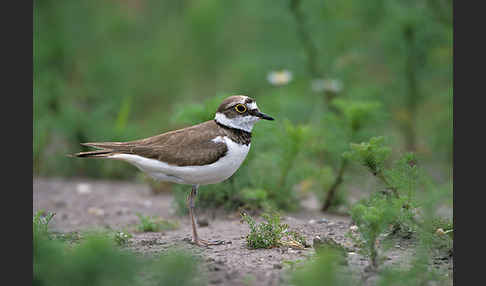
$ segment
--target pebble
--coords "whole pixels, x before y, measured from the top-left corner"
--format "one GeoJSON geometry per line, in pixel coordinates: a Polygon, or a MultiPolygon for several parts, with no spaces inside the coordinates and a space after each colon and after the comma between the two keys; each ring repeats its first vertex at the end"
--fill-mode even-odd
{"type": "Polygon", "coordinates": [[[145,200],[143,203],[144,206],[148,208],[148,207],[152,206],[152,201],[148,200],[145,200]]]}
{"type": "Polygon", "coordinates": [[[281,264],[274,264],[273,267],[275,269],[282,269],[283,268],[281,264]]]}
{"type": "Polygon", "coordinates": [[[219,284],[223,282],[221,278],[216,278],[211,280],[210,279],[210,283],[217,284],[219,284]]]}
{"type": "Polygon", "coordinates": [[[293,254],[298,253],[298,251],[291,249],[293,248],[288,248],[288,250],[287,250],[289,254],[293,254]]]}
{"type": "Polygon", "coordinates": [[[324,223],[328,223],[329,221],[327,219],[323,218],[319,220],[316,222],[320,224],[324,223]]]}
{"type": "Polygon", "coordinates": [[[88,213],[91,214],[98,216],[103,216],[105,214],[104,210],[99,208],[93,207],[92,207],[88,209],[88,213]]]}
{"type": "Polygon", "coordinates": [[[67,205],[68,204],[64,201],[60,200],[55,200],[57,201],[54,201],[55,206],[58,208],[66,207],[67,205]]]}
{"type": "Polygon", "coordinates": [[[197,222],[199,227],[205,227],[209,226],[209,221],[205,218],[201,218],[203,219],[198,219],[198,221],[197,222]]]}
{"type": "Polygon", "coordinates": [[[90,184],[84,183],[79,183],[76,188],[77,189],[77,193],[82,195],[91,193],[92,192],[90,184]]]}

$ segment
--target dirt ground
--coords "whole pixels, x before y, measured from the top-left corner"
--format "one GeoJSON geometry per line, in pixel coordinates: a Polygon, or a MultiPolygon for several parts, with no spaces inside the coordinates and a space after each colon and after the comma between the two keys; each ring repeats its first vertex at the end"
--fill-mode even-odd
{"type": "MultiPolygon", "coordinates": [[[[225,240],[227,244],[205,248],[201,248],[187,243],[191,236],[189,217],[176,215],[172,196],[167,193],[154,194],[147,184],[140,184],[110,181],[97,181],[80,179],[33,178],[33,213],[39,210],[43,210],[56,213],[50,224],[50,230],[65,233],[100,228],[122,230],[132,227],[140,222],[137,213],[145,215],[156,216],[172,221],[178,222],[179,227],[175,230],[159,232],[134,232],[128,247],[138,253],[150,255],[176,248],[184,248],[201,257],[204,262],[202,268],[210,285],[281,285],[287,283],[290,261],[302,260],[315,253],[312,247],[301,250],[276,248],[263,250],[251,250],[247,248],[244,237],[249,231],[248,226],[240,221],[239,213],[224,214],[220,213],[205,214],[197,212],[201,220],[205,220],[210,224],[198,227],[199,237],[211,240],[225,240]]],[[[303,202],[303,210],[298,213],[288,213],[283,216],[282,221],[303,234],[311,246],[314,237],[331,238],[348,249],[347,261],[357,280],[369,275],[365,270],[369,260],[360,255],[350,239],[345,236],[351,225],[349,217],[320,213],[314,198],[303,202]]],[[[393,248],[386,252],[386,264],[406,265],[407,261],[414,254],[409,245],[414,241],[403,239],[396,242],[393,248]]],[[[450,276],[452,271],[452,259],[438,258],[433,267],[441,268],[450,276]]],[[[372,275],[366,279],[366,285],[373,285],[377,277],[372,275]]]]}

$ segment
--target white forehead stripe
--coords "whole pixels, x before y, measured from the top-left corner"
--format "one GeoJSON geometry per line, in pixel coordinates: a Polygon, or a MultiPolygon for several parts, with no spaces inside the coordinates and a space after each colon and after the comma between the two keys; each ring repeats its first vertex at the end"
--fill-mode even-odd
{"type": "Polygon", "coordinates": [[[251,115],[241,117],[229,118],[227,117],[222,113],[217,112],[215,116],[215,120],[222,125],[238,129],[243,130],[247,132],[251,132],[254,125],[260,118],[255,116],[251,116],[251,115]]]}
{"type": "Polygon", "coordinates": [[[258,109],[258,107],[255,101],[252,102],[247,104],[248,109],[251,110],[258,109]]]}

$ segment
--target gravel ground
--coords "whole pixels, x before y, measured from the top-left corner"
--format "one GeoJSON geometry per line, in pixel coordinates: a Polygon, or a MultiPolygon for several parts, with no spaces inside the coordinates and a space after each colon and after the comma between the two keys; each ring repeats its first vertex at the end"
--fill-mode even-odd
{"type": "MultiPolygon", "coordinates": [[[[41,209],[56,213],[50,224],[50,230],[64,233],[81,231],[91,229],[113,229],[117,230],[132,229],[139,221],[137,213],[158,217],[178,223],[179,227],[175,230],[158,232],[134,232],[128,247],[138,253],[152,255],[176,248],[184,248],[201,257],[204,262],[202,268],[210,285],[279,285],[286,284],[289,265],[288,261],[302,260],[315,253],[312,247],[301,250],[286,248],[278,248],[261,250],[251,250],[246,247],[244,236],[249,232],[248,226],[240,221],[239,213],[199,213],[199,218],[208,222],[207,226],[199,226],[198,231],[201,238],[212,240],[225,240],[227,244],[205,248],[201,248],[190,244],[186,241],[191,238],[191,230],[188,216],[176,216],[172,196],[168,193],[153,193],[148,185],[114,181],[97,181],[82,179],[34,178],[33,189],[33,213],[41,209]]],[[[368,265],[367,259],[360,255],[350,239],[346,235],[351,225],[349,217],[322,213],[318,211],[315,199],[311,198],[303,202],[303,210],[297,213],[285,213],[281,221],[303,234],[311,245],[314,237],[329,238],[348,249],[347,263],[358,280],[370,275],[364,270],[368,265]]],[[[414,241],[403,239],[396,241],[394,247],[386,252],[386,264],[394,264],[406,266],[409,258],[413,256],[413,250],[410,246],[414,241]]],[[[438,259],[433,264],[447,272],[452,273],[452,259],[438,259]]],[[[365,282],[369,285],[373,285],[376,278],[372,274],[365,282]]]]}

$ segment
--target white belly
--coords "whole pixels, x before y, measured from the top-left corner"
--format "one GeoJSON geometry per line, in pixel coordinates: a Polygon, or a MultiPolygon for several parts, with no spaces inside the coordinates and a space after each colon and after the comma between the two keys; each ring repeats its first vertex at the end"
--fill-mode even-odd
{"type": "Polygon", "coordinates": [[[214,141],[226,142],[228,150],[225,156],[221,158],[217,161],[211,164],[203,166],[174,166],[154,159],[150,159],[131,154],[116,154],[107,158],[119,159],[130,163],[134,165],[144,172],[156,179],[166,181],[182,184],[195,184],[204,185],[217,183],[225,180],[233,175],[244,161],[250,148],[250,143],[248,146],[235,143],[227,137],[217,137],[214,141]]]}

